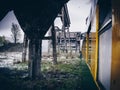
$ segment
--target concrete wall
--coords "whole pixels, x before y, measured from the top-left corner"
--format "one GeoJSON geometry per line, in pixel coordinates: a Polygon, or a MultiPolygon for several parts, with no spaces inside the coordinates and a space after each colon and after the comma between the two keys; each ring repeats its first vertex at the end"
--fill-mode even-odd
{"type": "Polygon", "coordinates": [[[110,29],[106,31],[100,35],[99,40],[99,69],[98,67],[99,71],[98,74],[98,78],[100,82],[106,89],[106,90],[110,90],[110,85],[111,71],[111,55],[112,41],[112,28],[108,28],[110,29]]]}

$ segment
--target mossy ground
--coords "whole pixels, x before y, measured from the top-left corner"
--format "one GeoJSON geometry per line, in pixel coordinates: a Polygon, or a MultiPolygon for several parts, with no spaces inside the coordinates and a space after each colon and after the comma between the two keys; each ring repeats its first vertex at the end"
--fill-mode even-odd
{"type": "Polygon", "coordinates": [[[27,74],[27,71],[25,70],[10,70],[6,68],[1,68],[0,71],[0,90],[98,90],[97,86],[96,86],[89,70],[84,60],[81,60],[76,58],[74,59],[62,60],[58,60],[58,64],[57,65],[53,65],[50,61],[42,61],[42,65],[41,67],[42,73],[42,77],[41,81],[40,79],[35,80],[31,80],[27,77],[25,77],[23,76],[27,74]]]}

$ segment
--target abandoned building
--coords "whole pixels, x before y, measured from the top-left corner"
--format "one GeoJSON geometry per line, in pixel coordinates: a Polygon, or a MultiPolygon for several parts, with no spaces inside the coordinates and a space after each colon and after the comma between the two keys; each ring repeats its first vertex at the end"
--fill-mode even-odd
{"type": "MultiPolygon", "coordinates": [[[[64,38],[64,33],[60,31],[56,30],[57,31],[56,34],[56,45],[57,51],[58,53],[63,52],[78,52],[79,54],[80,50],[80,44],[81,40],[80,35],[81,37],[81,32],[66,32],[66,34],[64,38]]],[[[49,43],[48,47],[49,45],[48,52],[52,51],[52,42],[50,39],[49,43]]]]}
{"type": "MultiPolygon", "coordinates": [[[[28,69],[29,77],[35,79],[39,77],[40,77],[41,73],[41,50],[42,40],[53,40],[51,41],[53,42],[49,41],[49,49],[53,48],[52,52],[53,54],[53,63],[57,65],[57,50],[61,52],[69,52],[71,51],[80,52],[81,38],[81,32],[71,32],[69,31],[70,23],[71,25],[70,20],[67,8],[67,4],[66,3],[70,0],[41,0],[43,1],[38,0],[32,1],[34,0],[20,0],[18,1],[14,0],[10,1],[4,0],[5,1],[0,1],[0,12],[3,14],[0,14],[0,20],[3,18],[8,11],[13,10],[25,34],[29,40],[29,58],[28,69]],[[61,29],[57,28],[54,24],[54,21],[56,17],[60,18],[62,23],[62,27],[61,29]],[[51,36],[47,37],[45,37],[45,33],[46,34],[49,29],[51,33],[51,36]],[[6,5],[6,2],[9,3],[9,5],[6,5]],[[29,2],[30,4],[27,3],[29,2]],[[37,3],[40,2],[42,3],[37,3]],[[25,6],[28,5],[27,7],[25,6]]],[[[84,58],[89,68],[94,80],[96,84],[100,90],[120,90],[120,69],[119,71],[120,65],[120,13],[120,0],[90,0],[91,6],[90,14],[89,15],[86,21],[86,23],[88,26],[83,42],[82,49],[83,58],[84,58]],[[93,27],[94,29],[96,31],[93,31],[93,27]]],[[[49,52],[52,50],[48,50],[49,52]]]]}

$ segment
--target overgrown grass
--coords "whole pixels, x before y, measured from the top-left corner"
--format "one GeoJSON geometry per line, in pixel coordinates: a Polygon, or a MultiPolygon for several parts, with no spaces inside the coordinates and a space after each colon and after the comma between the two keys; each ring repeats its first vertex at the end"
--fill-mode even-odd
{"type": "MultiPolygon", "coordinates": [[[[76,59],[68,59],[66,60],[58,60],[58,65],[53,65],[52,62],[48,61],[42,61],[42,70],[43,78],[40,80],[34,80],[34,81],[27,78],[20,78],[19,75],[21,73],[9,74],[10,73],[15,71],[4,70],[3,69],[4,73],[0,72],[0,90],[98,90],[94,82],[90,72],[84,60],[76,59]],[[7,74],[5,73],[8,72],[7,74]]],[[[23,66],[25,65],[23,64],[22,64],[23,66]]]]}
{"type": "MultiPolygon", "coordinates": [[[[48,65],[46,66],[50,68],[46,69],[43,69],[43,71],[46,75],[48,73],[46,72],[51,72],[53,75],[55,72],[60,76],[63,76],[61,75],[65,74],[68,76],[66,77],[61,79],[61,78],[59,77],[58,77],[62,82],[63,83],[62,86],[60,86],[55,90],[59,90],[58,88],[60,88],[60,90],[93,90],[98,90],[97,86],[96,86],[92,76],[89,70],[89,69],[86,64],[84,60],[76,59],[71,59],[69,60],[65,60],[67,61],[62,60],[58,61],[58,65],[56,65],[50,64],[50,62],[45,65],[48,65]]],[[[52,76],[49,78],[54,79],[54,76],[50,75],[52,76]]],[[[57,80],[56,81],[57,83],[57,80]]]]}

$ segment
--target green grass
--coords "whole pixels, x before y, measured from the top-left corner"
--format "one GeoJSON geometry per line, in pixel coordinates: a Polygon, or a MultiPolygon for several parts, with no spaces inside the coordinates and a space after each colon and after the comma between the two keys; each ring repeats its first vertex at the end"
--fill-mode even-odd
{"type": "MultiPolygon", "coordinates": [[[[0,90],[98,90],[97,86],[96,86],[89,70],[84,60],[76,59],[69,59],[67,60],[58,60],[58,65],[53,65],[52,62],[48,61],[42,61],[42,65],[41,69],[42,71],[43,79],[39,80],[34,80],[34,81],[27,78],[20,78],[18,73],[8,75],[10,74],[8,73],[15,72],[13,71],[6,70],[0,71],[0,90]],[[4,72],[4,73],[1,72],[5,71],[4,72]],[[5,73],[8,72],[7,74],[5,73]]],[[[23,66],[25,65],[23,64],[22,64],[23,66]]],[[[18,72],[20,71],[15,71],[18,72]]]]}
{"type": "MultiPolygon", "coordinates": [[[[98,90],[98,89],[89,70],[89,69],[84,60],[77,59],[75,60],[69,60],[65,62],[67,63],[60,61],[59,60],[58,65],[55,65],[55,66],[49,63],[45,65],[50,68],[49,69],[45,69],[45,72],[49,71],[54,72],[60,72],[65,74],[69,76],[67,77],[61,80],[63,84],[61,85],[63,86],[59,86],[60,89],[61,90],[98,90]],[[68,75],[72,75],[70,76],[68,75]]],[[[51,79],[54,79],[54,76],[53,78],[51,74],[51,79]]],[[[44,73],[44,68],[43,71],[44,73]]],[[[59,89],[55,89],[58,90],[59,90],[59,89]]]]}

